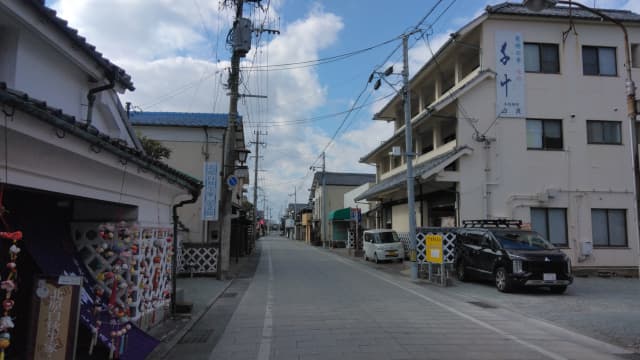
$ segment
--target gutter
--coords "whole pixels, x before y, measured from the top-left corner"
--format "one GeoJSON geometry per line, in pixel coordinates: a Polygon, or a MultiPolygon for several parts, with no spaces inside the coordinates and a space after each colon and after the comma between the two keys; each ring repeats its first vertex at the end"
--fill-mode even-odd
{"type": "Polygon", "coordinates": [[[192,204],[196,202],[200,194],[200,190],[195,192],[191,192],[191,199],[186,200],[182,201],[177,204],[173,205],[172,209],[173,221],[173,240],[174,252],[172,256],[171,279],[172,287],[170,307],[171,311],[171,314],[175,316],[176,312],[177,281],[177,269],[178,263],[177,259],[178,255],[178,224],[180,223],[179,218],[177,213],[177,209],[187,204],[192,204]]]}
{"type": "Polygon", "coordinates": [[[87,125],[90,125],[92,121],[92,116],[93,106],[95,102],[96,98],[96,94],[103,91],[112,89],[115,87],[116,75],[110,74],[108,77],[109,83],[105,85],[90,89],[87,95],[88,102],[87,119],[87,125]]]}

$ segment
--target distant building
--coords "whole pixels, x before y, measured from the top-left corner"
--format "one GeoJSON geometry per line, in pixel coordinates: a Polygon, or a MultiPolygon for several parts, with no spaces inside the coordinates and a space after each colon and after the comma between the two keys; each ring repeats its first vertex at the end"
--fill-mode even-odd
{"type": "Polygon", "coordinates": [[[330,229],[328,222],[329,215],[332,211],[344,208],[344,194],[353,189],[363,184],[375,181],[375,174],[327,172],[324,173],[324,189],[323,186],[323,172],[315,172],[310,192],[309,203],[313,208],[313,214],[314,230],[319,236],[320,241],[326,241],[331,238],[330,229]],[[322,233],[324,222],[327,234],[322,233]],[[323,213],[323,199],[326,199],[325,208],[323,213]]]}

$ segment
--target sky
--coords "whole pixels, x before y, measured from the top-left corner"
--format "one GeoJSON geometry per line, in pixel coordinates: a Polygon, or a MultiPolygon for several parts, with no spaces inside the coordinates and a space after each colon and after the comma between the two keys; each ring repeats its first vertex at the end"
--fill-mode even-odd
{"type": "MultiPolygon", "coordinates": [[[[374,166],[359,163],[359,159],[392,135],[393,127],[384,121],[372,120],[373,116],[396,92],[385,84],[376,91],[368,80],[371,73],[394,65],[394,73],[400,74],[402,64],[400,35],[419,25],[420,32],[410,38],[409,63],[410,73],[420,68],[451,34],[482,13],[485,7],[503,1],[473,0],[402,0],[395,2],[380,0],[359,1],[355,0],[261,0],[260,7],[248,2],[243,9],[245,17],[251,19],[255,28],[277,30],[279,35],[266,31],[254,35],[251,51],[242,59],[240,94],[266,96],[266,98],[243,97],[239,105],[239,114],[243,117],[245,137],[252,153],[248,162],[251,175],[249,197],[252,201],[255,146],[251,143],[259,131],[261,141],[258,179],[259,209],[266,208],[271,219],[277,219],[289,203],[307,203],[314,171],[320,171],[322,151],[326,152],[326,171],[374,173],[374,166]]],[[[231,0],[50,0],[46,3],[110,60],[131,75],[137,90],[121,95],[122,102],[131,102],[135,111],[159,111],[227,113],[229,106],[226,85],[231,54],[225,41],[234,16],[231,0]]],[[[640,13],[640,0],[584,0],[582,4],[604,8],[627,9],[640,13]]],[[[399,74],[388,77],[391,83],[401,82],[399,74]]]]}

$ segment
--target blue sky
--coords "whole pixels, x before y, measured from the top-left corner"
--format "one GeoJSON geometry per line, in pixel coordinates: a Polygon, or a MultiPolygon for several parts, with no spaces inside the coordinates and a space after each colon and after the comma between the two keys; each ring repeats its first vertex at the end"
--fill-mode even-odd
{"type": "MultiPolygon", "coordinates": [[[[482,12],[486,5],[502,2],[486,0],[415,0],[383,1],[330,0],[322,1],[298,0],[262,0],[263,10],[247,5],[244,14],[263,27],[280,30],[280,35],[264,35],[254,38],[253,48],[243,62],[241,93],[269,96],[267,100],[250,98],[241,102],[239,109],[245,120],[245,136],[250,141],[257,130],[268,133],[263,139],[268,144],[261,151],[262,159],[259,185],[275,218],[290,201],[295,187],[299,204],[307,201],[312,174],[308,167],[320,165],[319,155],[327,146],[327,171],[374,172],[373,167],[358,163],[359,159],[392,134],[390,124],[371,120],[374,112],[384,104],[383,97],[393,93],[386,85],[374,92],[367,80],[372,71],[401,61],[401,51],[392,52],[400,44],[399,39],[366,52],[316,66],[308,66],[310,61],[343,55],[394,39],[415,25],[434,7],[433,13],[427,17],[422,26],[434,51],[456,30],[482,12]],[[355,104],[363,107],[346,115],[324,116],[348,111],[355,104]],[[278,64],[301,63],[283,69],[278,64]]],[[[228,112],[228,101],[223,84],[226,80],[230,54],[224,42],[232,21],[232,10],[222,7],[220,0],[48,0],[47,3],[111,60],[132,75],[137,90],[121,97],[143,111],[217,112],[228,112]]],[[[431,56],[424,41],[411,40],[410,68],[413,72],[431,56]]],[[[584,0],[583,4],[608,8],[623,8],[640,12],[640,0],[584,0]]]]}

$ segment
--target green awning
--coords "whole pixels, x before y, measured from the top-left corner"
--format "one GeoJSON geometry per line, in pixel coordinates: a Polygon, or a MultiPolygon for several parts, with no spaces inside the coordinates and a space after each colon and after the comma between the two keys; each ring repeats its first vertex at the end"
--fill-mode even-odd
{"type": "Polygon", "coordinates": [[[345,208],[333,211],[329,214],[329,221],[334,220],[332,221],[341,220],[350,220],[351,212],[351,208],[345,208]]]}

